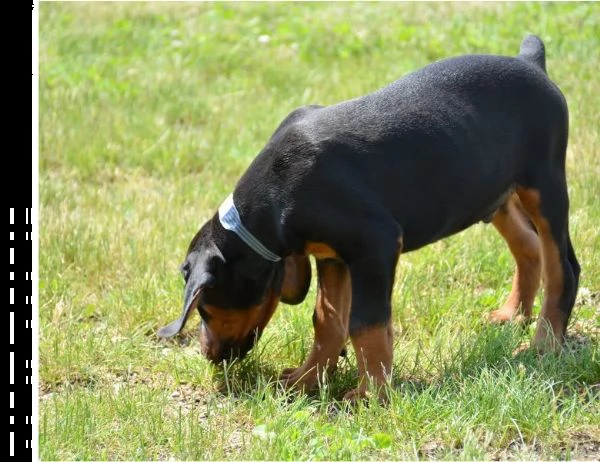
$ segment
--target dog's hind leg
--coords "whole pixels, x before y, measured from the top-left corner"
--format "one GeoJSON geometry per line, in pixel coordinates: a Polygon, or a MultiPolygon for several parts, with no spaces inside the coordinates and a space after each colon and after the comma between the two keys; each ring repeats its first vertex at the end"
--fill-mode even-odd
{"type": "Polygon", "coordinates": [[[517,193],[524,207],[537,229],[541,243],[545,287],[543,304],[532,346],[540,351],[556,350],[562,345],[568,321],[576,298],[580,269],[569,235],[568,220],[569,201],[563,165],[544,175],[539,171],[535,186],[517,187],[517,193]]]}
{"type": "Polygon", "coordinates": [[[316,385],[324,373],[331,374],[336,368],[338,358],[348,337],[348,328],[351,300],[351,293],[350,274],[345,264],[336,258],[317,259],[318,281],[318,289],[316,305],[313,315],[313,323],[315,334],[314,342],[311,352],[301,367],[284,370],[280,378],[286,387],[296,387],[308,391],[316,385]]]}
{"type": "Polygon", "coordinates": [[[541,271],[541,249],[540,240],[536,232],[523,209],[518,196],[515,194],[497,211],[493,218],[492,223],[506,241],[516,263],[511,292],[502,307],[490,313],[490,321],[495,322],[504,322],[508,321],[527,322],[531,319],[533,303],[540,285],[541,271]]]}

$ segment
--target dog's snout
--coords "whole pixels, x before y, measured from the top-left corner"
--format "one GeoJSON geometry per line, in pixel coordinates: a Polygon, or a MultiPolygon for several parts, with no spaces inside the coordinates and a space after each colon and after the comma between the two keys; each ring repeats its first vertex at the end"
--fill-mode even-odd
{"type": "Polygon", "coordinates": [[[225,361],[232,361],[236,359],[243,359],[254,345],[254,334],[251,339],[245,339],[241,342],[237,342],[227,339],[221,340],[216,338],[209,328],[202,322],[200,332],[200,341],[202,354],[214,364],[219,364],[225,361]]]}
{"type": "Polygon", "coordinates": [[[202,322],[200,328],[200,342],[202,354],[208,359],[212,362],[217,363],[221,362],[222,350],[220,343],[214,336],[210,330],[206,326],[204,322],[202,322]]]}

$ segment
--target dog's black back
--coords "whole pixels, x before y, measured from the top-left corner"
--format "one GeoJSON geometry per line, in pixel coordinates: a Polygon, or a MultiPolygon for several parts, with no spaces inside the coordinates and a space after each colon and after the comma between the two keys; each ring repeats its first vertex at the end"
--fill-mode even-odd
{"type": "MultiPolygon", "coordinates": [[[[470,55],[447,59],[429,65],[371,94],[327,107],[312,106],[295,111],[281,125],[238,185],[239,192],[250,186],[255,190],[250,197],[271,196],[266,202],[280,204],[283,210],[293,208],[294,214],[282,214],[284,229],[302,229],[304,223],[320,222],[320,216],[335,217],[339,226],[345,226],[344,214],[351,209],[353,215],[387,213],[402,227],[404,238],[404,253],[459,231],[479,221],[488,219],[507,198],[517,184],[528,186],[549,145],[566,145],[568,125],[567,107],[561,92],[545,74],[542,43],[534,38],[524,41],[524,54],[518,57],[470,55]],[[279,180],[275,190],[256,192],[257,177],[270,169],[279,180]],[[308,203],[320,202],[322,207],[312,210],[290,207],[297,200],[308,203]],[[421,178],[428,178],[428,185],[423,187],[421,178]]],[[[327,223],[318,229],[326,235],[327,223]]],[[[318,241],[328,236],[313,236],[318,241]]],[[[330,235],[340,235],[333,228],[330,235]]]]}

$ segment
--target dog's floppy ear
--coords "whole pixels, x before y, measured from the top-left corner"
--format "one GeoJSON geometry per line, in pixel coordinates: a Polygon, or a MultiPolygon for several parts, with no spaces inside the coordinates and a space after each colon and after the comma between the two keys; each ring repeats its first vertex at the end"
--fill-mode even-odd
{"type": "Polygon", "coordinates": [[[203,271],[201,272],[192,270],[186,284],[184,306],[181,316],[166,326],[159,329],[157,335],[163,338],[169,338],[179,333],[183,328],[191,312],[198,304],[201,292],[204,287],[210,287],[214,281],[214,276],[200,267],[195,268],[203,271]]]}
{"type": "Polygon", "coordinates": [[[284,275],[281,292],[281,301],[286,304],[295,305],[301,303],[305,298],[310,286],[311,278],[311,266],[308,256],[293,254],[285,258],[284,267],[284,275]]]}

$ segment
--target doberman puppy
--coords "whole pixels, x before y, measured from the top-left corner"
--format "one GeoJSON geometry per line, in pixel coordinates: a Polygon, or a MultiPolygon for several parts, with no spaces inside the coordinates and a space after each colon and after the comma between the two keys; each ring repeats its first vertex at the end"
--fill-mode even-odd
{"type": "Polygon", "coordinates": [[[369,380],[382,391],[392,369],[391,293],[398,256],[458,232],[480,221],[491,222],[506,241],[516,261],[512,290],[504,306],[490,314],[495,322],[530,318],[542,275],[545,284],[544,301],[532,346],[541,351],[557,350],[561,345],[576,295],[580,268],[569,237],[568,218],[569,202],[565,172],[565,161],[568,133],[568,109],[562,93],[546,74],[544,45],[536,35],[524,38],[519,56],[467,55],[438,61],[370,94],[334,105],[301,107],[286,117],[240,179],[231,195],[193,238],[181,269],[186,283],[182,316],[157,332],[162,338],[178,334],[195,307],[202,317],[200,340],[204,355],[215,363],[245,356],[259,338],[280,301],[295,305],[305,299],[312,274],[308,255],[314,255],[318,272],[318,293],[313,318],[315,344],[302,366],[284,371],[281,377],[286,386],[314,387],[324,371],[332,372],[349,336],[355,351],[359,373],[358,387],[344,396],[352,400],[365,396],[369,380]]]}

